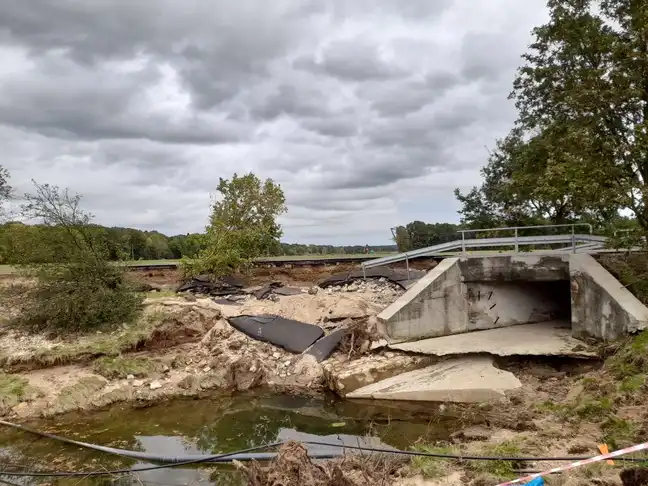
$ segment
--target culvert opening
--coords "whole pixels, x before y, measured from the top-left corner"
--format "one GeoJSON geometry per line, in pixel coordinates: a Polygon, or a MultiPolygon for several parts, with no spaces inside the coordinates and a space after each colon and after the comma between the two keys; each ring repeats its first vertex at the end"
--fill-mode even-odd
{"type": "Polygon", "coordinates": [[[487,329],[498,327],[553,321],[559,321],[563,327],[571,327],[571,307],[570,284],[568,280],[555,281],[467,282],[468,325],[471,330],[487,329]]]}

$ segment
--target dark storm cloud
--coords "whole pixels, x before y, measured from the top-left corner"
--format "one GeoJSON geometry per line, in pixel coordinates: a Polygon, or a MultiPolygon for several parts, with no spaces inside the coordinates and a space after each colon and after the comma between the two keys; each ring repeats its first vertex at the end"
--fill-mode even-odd
{"type": "Polygon", "coordinates": [[[424,200],[430,176],[453,185],[452,173],[483,164],[477,149],[505,133],[514,115],[504,99],[520,55],[545,0],[532,0],[522,8],[513,0],[453,2],[449,0],[330,0],[224,1],[176,0],[34,0],[0,2],[0,140],[6,165],[18,190],[24,190],[33,176],[83,193],[90,210],[106,223],[154,227],[176,233],[203,229],[210,194],[220,177],[251,170],[275,178],[285,187],[290,213],[285,220],[287,237],[294,240],[356,234],[381,236],[391,224],[408,221],[409,214],[399,214],[399,202],[405,197],[424,200]]]}

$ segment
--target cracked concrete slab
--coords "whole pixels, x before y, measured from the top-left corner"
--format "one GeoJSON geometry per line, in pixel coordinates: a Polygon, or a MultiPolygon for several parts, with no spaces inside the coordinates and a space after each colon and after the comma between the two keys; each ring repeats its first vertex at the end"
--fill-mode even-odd
{"type": "Polygon", "coordinates": [[[495,400],[504,397],[506,392],[522,386],[519,380],[511,373],[497,368],[493,366],[493,358],[486,356],[472,356],[447,360],[428,367],[395,376],[361,388],[347,395],[347,398],[443,402],[472,403],[495,400]]]}
{"type": "Polygon", "coordinates": [[[397,344],[388,345],[389,348],[401,351],[438,356],[484,353],[502,356],[559,356],[588,358],[597,356],[596,352],[590,348],[583,342],[572,337],[569,322],[557,321],[528,324],[451,335],[397,344]]]}

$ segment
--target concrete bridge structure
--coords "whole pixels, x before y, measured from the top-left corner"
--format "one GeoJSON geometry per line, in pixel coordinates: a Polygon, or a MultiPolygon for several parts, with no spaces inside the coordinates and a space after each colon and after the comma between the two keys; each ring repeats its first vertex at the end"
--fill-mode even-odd
{"type": "MultiPolygon", "coordinates": [[[[507,392],[522,385],[512,373],[496,368],[496,358],[503,356],[558,356],[587,359],[597,356],[586,340],[612,341],[648,328],[648,309],[589,253],[603,250],[605,238],[573,233],[565,235],[550,235],[551,244],[571,243],[561,248],[531,252],[514,251],[509,254],[467,255],[467,245],[482,245],[480,241],[453,242],[444,246],[452,248],[462,244],[462,255],[446,258],[411,287],[395,302],[377,316],[383,340],[377,345],[404,352],[422,354],[438,358],[439,362],[426,368],[394,376],[351,392],[346,396],[360,398],[447,401],[480,401],[504,396],[507,392]]],[[[438,247],[418,251],[363,263],[369,267],[437,253],[438,247]]],[[[513,239],[485,239],[490,246],[521,245],[520,237],[513,239]]],[[[536,241],[523,240],[526,245],[547,244],[547,237],[529,237],[536,241]]]]}

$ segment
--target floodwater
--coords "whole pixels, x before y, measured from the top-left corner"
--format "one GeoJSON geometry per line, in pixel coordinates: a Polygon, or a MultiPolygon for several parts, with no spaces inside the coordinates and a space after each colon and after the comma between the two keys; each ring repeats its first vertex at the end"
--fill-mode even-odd
{"type": "MultiPolygon", "coordinates": [[[[235,451],[273,442],[298,432],[321,436],[347,434],[363,437],[378,437],[385,445],[408,449],[417,439],[438,440],[445,438],[459,426],[454,418],[441,416],[433,404],[406,411],[402,407],[373,402],[351,402],[332,399],[265,394],[244,394],[239,396],[206,398],[198,400],[177,400],[145,408],[116,407],[97,412],[62,416],[28,423],[33,428],[85,442],[164,455],[211,454],[235,451]]],[[[142,467],[152,465],[69,445],[15,430],[0,428],[0,471],[50,470],[67,471],[111,470],[127,467],[142,467]]],[[[224,485],[244,485],[239,474],[230,466],[210,465],[190,468],[168,468],[127,475],[96,478],[46,478],[12,477],[0,474],[0,485],[7,481],[13,484],[102,485],[108,484],[166,486],[219,484],[224,485]]]]}

